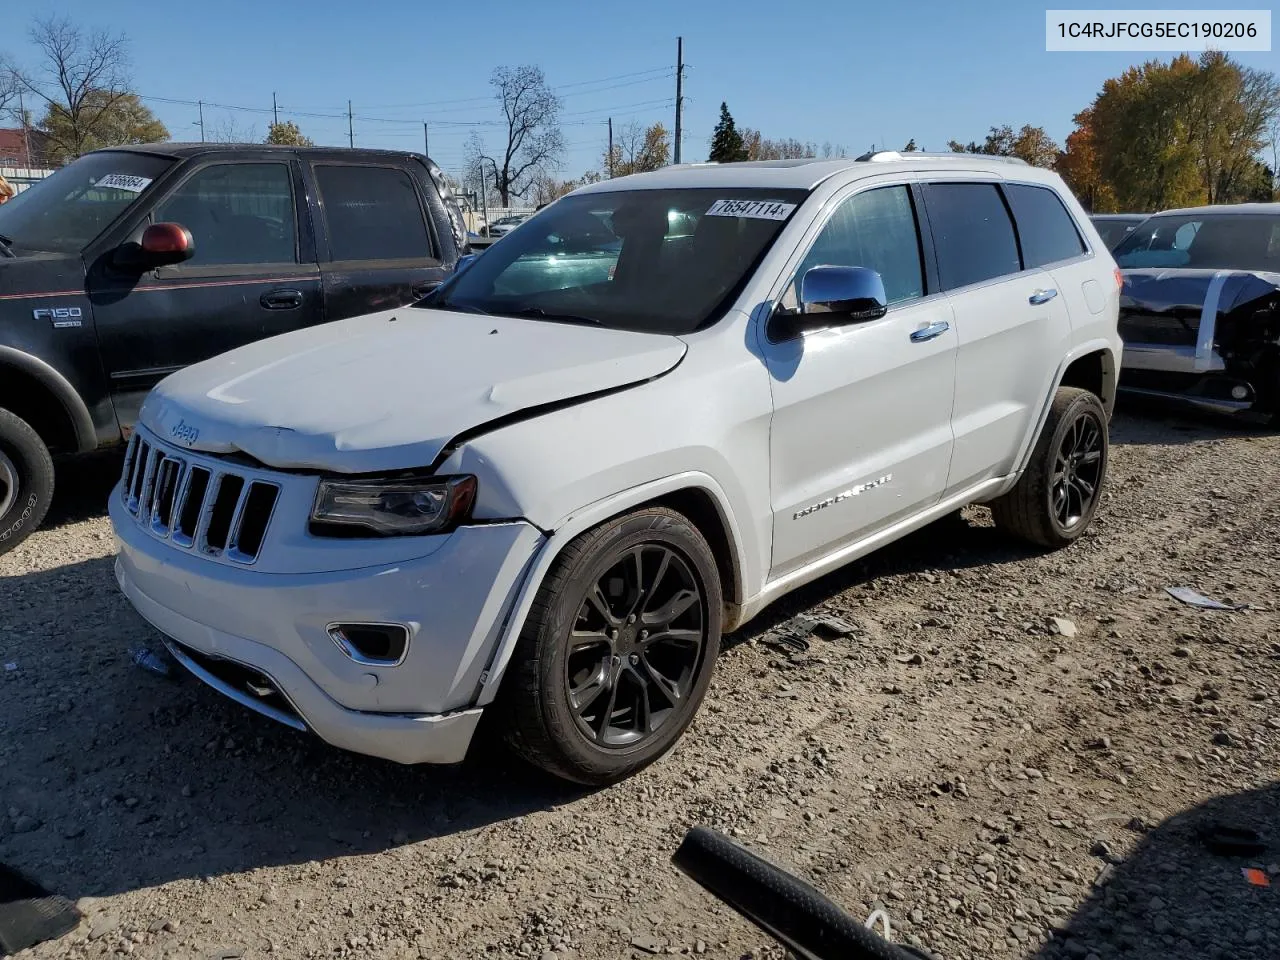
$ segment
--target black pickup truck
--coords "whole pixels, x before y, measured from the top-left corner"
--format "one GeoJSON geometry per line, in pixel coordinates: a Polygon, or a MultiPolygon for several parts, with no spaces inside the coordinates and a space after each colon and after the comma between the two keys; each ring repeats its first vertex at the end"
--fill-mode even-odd
{"type": "Polygon", "coordinates": [[[375,150],[203,144],[157,144],[100,150],[84,156],[0,206],[0,554],[13,547],[41,523],[53,494],[54,458],[97,451],[123,443],[147,392],[169,373],[235,347],[301,327],[409,304],[439,285],[469,251],[463,219],[438,167],[423,155],[375,150]]]}

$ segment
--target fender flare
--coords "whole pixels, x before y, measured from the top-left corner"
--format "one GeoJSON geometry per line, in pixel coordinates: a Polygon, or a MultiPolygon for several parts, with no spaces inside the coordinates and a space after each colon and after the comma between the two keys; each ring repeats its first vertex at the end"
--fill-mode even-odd
{"type": "MultiPolygon", "coordinates": [[[[737,583],[746,591],[742,578],[745,567],[740,529],[722,487],[712,476],[698,471],[689,471],[644,483],[597,501],[573,511],[552,527],[553,532],[543,542],[528,568],[501,630],[489,663],[483,675],[475,706],[488,706],[495,698],[519,637],[539,589],[562,549],[576,537],[611,518],[641,505],[679,491],[696,489],[709,495],[718,510],[729,541],[730,558],[737,583]]],[[[736,605],[733,600],[726,599],[726,605],[736,605]]]]}
{"type": "Polygon", "coordinates": [[[7,365],[17,369],[33,377],[59,401],[72,424],[79,452],[89,452],[97,448],[96,430],[90,413],[79,394],[65,376],[45,361],[11,347],[0,345],[0,367],[7,365]]]}
{"type": "MultiPolygon", "coordinates": [[[[1067,370],[1075,361],[1086,355],[1101,352],[1111,357],[1112,375],[1118,379],[1118,358],[1112,356],[1115,343],[1103,338],[1095,338],[1077,345],[1063,357],[1055,373],[1051,388],[1045,398],[1033,428],[1029,433],[1016,462],[1016,469],[1011,473],[1010,481],[1000,492],[1004,492],[1013,487],[1027,467],[1048,417],[1055,395],[1061,384],[1067,370]]],[[[1115,386],[1113,382],[1112,393],[1114,403],[1115,386]]]]}

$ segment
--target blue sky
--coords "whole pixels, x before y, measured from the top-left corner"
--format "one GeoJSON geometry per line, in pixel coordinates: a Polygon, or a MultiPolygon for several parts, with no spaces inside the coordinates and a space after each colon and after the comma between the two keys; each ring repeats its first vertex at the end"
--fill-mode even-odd
{"type": "MultiPolygon", "coordinates": [[[[431,154],[446,170],[460,170],[466,136],[477,129],[498,149],[498,132],[480,125],[498,118],[487,81],[494,66],[537,63],[564,97],[565,177],[599,166],[610,115],[616,125],[673,120],[675,37],[683,34],[687,67],[684,160],[703,159],[722,99],[740,124],[757,128],[767,136],[839,143],[858,153],[874,144],[897,148],[913,137],[921,147],[944,150],[947,139],[981,139],[991,124],[1040,124],[1061,143],[1076,112],[1090,102],[1105,79],[1152,55],[1044,52],[1044,4],[926,2],[889,4],[761,0],[651,0],[635,4],[494,0],[481,4],[290,2],[227,0],[215,5],[55,0],[48,8],[84,24],[121,30],[130,37],[134,86],[143,96],[257,108],[260,113],[205,107],[206,130],[233,120],[238,129],[265,135],[274,90],[286,117],[319,143],[347,143],[347,99],[353,101],[356,145],[422,149],[422,120],[430,122],[431,154]],[[297,113],[344,114],[341,119],[302,116],[297,113]]],[[[175,139],[199,139],[196,107],[149,100],[175,139]]],[[[34,57],[17,10],[9,12],[0,49],[25,63],[34,57]]],[[[1247,65],[1280,69],[1280,54],[1238,54],[1247,65]]]]}

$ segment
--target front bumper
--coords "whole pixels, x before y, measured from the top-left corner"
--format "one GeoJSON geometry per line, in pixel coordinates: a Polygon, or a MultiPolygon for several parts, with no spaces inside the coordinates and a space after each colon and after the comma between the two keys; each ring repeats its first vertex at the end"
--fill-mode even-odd
{"type": "Polygon", "coordinates": [[[419,559],[322,573],[280,574],[237,568],[178,550],[150,533],[125,510],[117,488],[109,507],[119,546],[115,572],[121,589],[140,614],[173,642],[169,647],[184,666],[211,686],[254,710],[297,727],[303,725],[334,746],[403,763],[454,763],[463,758],[482,711],[472,706],[515,599],[544,537],[540,531],[523,521],[467,527],[431,541],[429,554],[419,559]],[[392,622],[406,624],[412,633],[408,652],[400,665],[373,666],[352,661],[330,638],[326,625],[336,622],[392,622]],[[284,699],[265,701],[208,667],[216,663],[233,663],[264,675],[284,699]]]}

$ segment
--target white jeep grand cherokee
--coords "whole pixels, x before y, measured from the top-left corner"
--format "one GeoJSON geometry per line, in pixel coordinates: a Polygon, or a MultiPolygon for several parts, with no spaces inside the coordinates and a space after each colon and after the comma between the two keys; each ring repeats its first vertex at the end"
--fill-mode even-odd
{"type": "Polygon", "coordinates": [[[483,713],[523,756],[557,775],[593,785],[619,780],[663,754],[688,726],[709,685],[721,638],[784,593],[968,503],[990,502],[998,525],[1047,548],[1070,544],[1092,521],[1106,472],[1108,422],[1120,352],[1116,266],[1084,212],[1055,174],[998,158],[876,155],[858,159],[684,166],[589,186],[551,205],[415,305],[263,340],[169,376],[148,398],[109,512],[121,546],[115,572],[125,594],[188,670],[236,701],[341,747],[405,763],[461,761],[483,713]]]}

